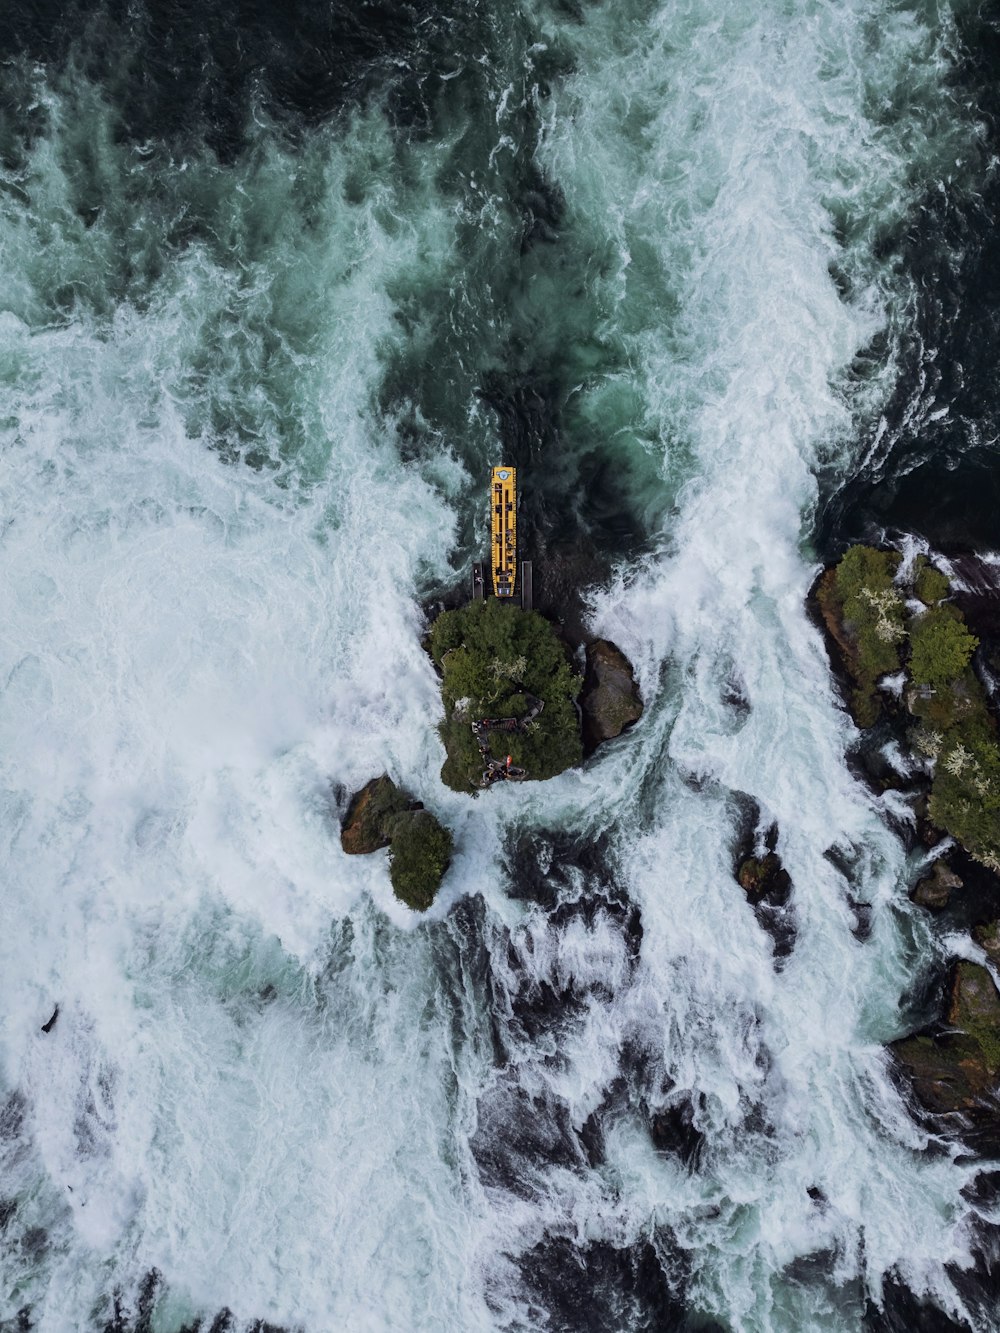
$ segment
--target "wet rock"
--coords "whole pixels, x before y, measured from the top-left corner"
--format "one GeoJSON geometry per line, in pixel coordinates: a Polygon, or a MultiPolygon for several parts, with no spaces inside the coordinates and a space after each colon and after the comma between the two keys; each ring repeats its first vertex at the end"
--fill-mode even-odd
{"type": "Polygon", "coordinates": [[[643,706],[631,664],[618,647],[607,640],[597,640],[586,646],[586,669],[580,703],[583,716],[583,737],[585,754],[590,754],[601,744],[618,736],[642,716],[643,706]]]}
{"type": "Polygon", "coordinates": [[[1000,921],[994,921],[976,927],[972,933],[975,940],[984,950],[991,963],[1000,971],[1000,921]]]}
{"type": "Polygon", "coordinates": [[[386,774],[370,781],[352,797],[341,829],[341,843],[344,851],[351,855],[368,854],[389,846],[392,837],[385,826],[389,818],[410,808],[416,808],[386,774]]]}
{"type": "Polygon", "coordinates": [[[970,1326],[965,1320],[957,1321],[946,1314],[932,1300],[915,1294],[892,1274],[884,1280],[880,1301],[867,1300],[862,1322],[863,1333],[971,1333],[970,1326]]]}
{"type": "Polygon", "coordinates": [[[894,1043],[891,1048],[902,1073],[922,1108],[936,1116],[960,1113],[968,1123],[994,1138],[1000,1131],[998,1088],[1000,1081],[1000,998],[988,969],[963,960],[954,966],[948,985],[945,1022],[894,1043]]]}
{"type": "Polygon", "coordinates": [[[697,1169],[706,1136],[696,1123],[696,1108],[688,1099],[671,1106],[667,1107],[651,1115],[649,1125],[651,1138],[657,1150],[675,1155],[690,1169],[697,1169]]]}
{"type": "Polygon", "coordinates": [[[953,872],[941,857],[934,862],[931,872],[917,883],[910,896],[915,903],[931,912],[942,912],[948,905],[953,891],[962,888],[962,879],[953,872]]]}
{"type": "Polygon", "coordinates": [[[762,857],[751,856],[745,859],[739,867],[737,878],[751,905],[756,905],[768,897],[773,901],[787,899],[791,884],[790,878],[782,866],[780,859],[776,853],[768,852],[762,857]]]}
{"type": "Polygon", "coordinates": [[[580,1242],[576,1237],[545,1234],[543,1240],[523,1255],[520,1262],[531,1327],[544,1328],[551,1333],[586,1333],[622,1329],[645,1333],[668,1329],[680,1331],[696,1326],[706,1330],[718,1330],[718,1325],[701,1322],[689,1325],[683,1294],[687,1279],[686,1264],[681,1253],[671,1253],[661,1232],[656,1249],[646,1241],[620,1250],[607,1241],[580,1242]]]}

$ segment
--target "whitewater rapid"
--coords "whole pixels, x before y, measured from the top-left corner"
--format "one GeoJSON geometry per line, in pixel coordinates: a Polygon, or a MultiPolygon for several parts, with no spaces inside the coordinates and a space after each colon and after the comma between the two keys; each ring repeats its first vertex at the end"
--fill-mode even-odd
{"type": "Polygon", "coordinates": [[[77,72],[22,71],[33,131],[6,153],[0,221],[0,504],[4,576],[0,614],[0,785],[3,881],[2,1196],[15,1201],[0,1293],[0,1322],[28,1305],[40,1330],[104,1328],[117,1298],[133,1319],[144,1275],[161,1274],[155,1328],[169,1331],[221,1311],[309,1331],[647,1328],[642,1292],[601,1290],[571,1310],[564,1288],[592,1283],[596,1253],[654,1253],[665,1296],[732,1331],[853,1330],[888,1274],[960,1311],[946,1266],[972,1263],[971,1165],[929,1147],[890,1082],[883,1043],[902,1031],[901,1002],[937,948],[906,900],[913,869],[883,807],[854,780],[843,757],[853,738],[804,600],[818,566],[808,542],[820,477],[852,475],[899,373],[894,350],[916,296],[879,244],[974,145],[976,126],[948,101],[953,37],[948,14],[868,3],[708,6],[695,1],[563,12],[538,3],[452,56],[467,101],[443,99],[432,133],[404,135],[378,103],[289,139],[261,106],[236,161],[128,141],[102,93],[77,72]],[[529,461],[546,484],[596,449],[645,530],[588,600],[591,628],[616,640],[636,663],[647,707],[641,726],[578,772],[471,801],[441,786],[437,683],[422,647],[423,603],[461,576],[478,540],[483,478],[499,447],[498,421],[474,387],[506,357],[507,341],[567,375],[558,457],[529,461]],[[344,857],[337,832],[347,793],[384,770],[407,786],[454,830],[456,861],[426,922],[391,897],[384,859],[344,857]],[[793,884],[794,946],[780,963],[733,878],[735,847],[748,809],[772,825],[793,884]],[[519,256],[519,217],[505,191],[528,154],[561,194],[559,239],[519,256]],[[685,1106],[700,1139],[695,1163],[653,1147],[648,1116],[685,1106]]]}

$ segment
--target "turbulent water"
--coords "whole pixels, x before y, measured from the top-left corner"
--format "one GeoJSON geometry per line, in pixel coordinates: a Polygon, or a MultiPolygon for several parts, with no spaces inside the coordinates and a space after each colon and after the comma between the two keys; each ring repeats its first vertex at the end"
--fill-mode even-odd
{"type": "MultiPolygon", "coordinates": [[[[854,738],[804,602],[822,552],[887,520],[934,533],[936,497],[973,493],[995,463],[991,372],[975,367],[968,322],[988,337],[993,180],[989,18],[962,4],[805,0],[453,3],[449,7],[17,8],[3,15],[0,102],[0,758],[3,1022],[0,1049],[0,1327],[50,1329],[567,1330],[723,1329],[768,1332],[998,1325],[980,1275],[996,1218],[973,1183],[982,1166],[917,1126],[891,1078],[883,1044],[916,1023],[915,997],[945,948],[914,913],[899,810],[857,782],[844,757],[854,738]],[[429,609],[464,579],[483,542],[483,478],[501,456],[523,469],[526,531],[545,608],[618,642],[638,666],[647,712],[635,732],[560,779],[467,799],[442,787],[437,683],[420,643],[429,609]],[[387,770],[454,830],[457,854],[432,912],[419,921],[391,896],[384,857],[345,858],[337,828],[349,792],[387,770]],[[773,826],[794,887],[787,916],[764,932],[732,877],[738,843],[773,826]]],[[[996,540],[981,496],[980,539],[996,540]]]]}

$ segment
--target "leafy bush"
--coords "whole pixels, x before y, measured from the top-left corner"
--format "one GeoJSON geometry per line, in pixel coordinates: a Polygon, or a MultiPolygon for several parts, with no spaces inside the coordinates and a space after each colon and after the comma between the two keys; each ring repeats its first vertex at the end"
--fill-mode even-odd
{"type": "Polygon", "coordinates": [[[491,598],[439,616],[430,630],[431,655],[442,673],[442,690],[446,716],[441,731],[448,757],[442,769],[442,780],[455,791],[475,790],[484,766],[470,723],[478,719],[522,716],[529,711],[529,694],[542,700],[545,708],[524,732],[492,733],[493,753],[499,758],[510,753],[515,765],[524,769],[530,779],[547,779],[582,760],[582,744],[575,700],[582,684],[552,626],[541,616],[491,598]]]}
{"type": "Polygon", "coordinates": [[[968,631],[961,614],[955,607],[938,604],[914,618],[910,625],[911,656],[910,671],[914,682],[934,686],[943,686],[961,677],[979,641],[968,631]]]}
{"type": "Polygon", "coordinates": [[[432,905],[442,878],[448,866],[453,848],[453,837],[428,811],[419,810],[396,815],[389,825],[392,835],[390,847],[390,878],[395,895],[414,911],[424,911],[432,905]]]}

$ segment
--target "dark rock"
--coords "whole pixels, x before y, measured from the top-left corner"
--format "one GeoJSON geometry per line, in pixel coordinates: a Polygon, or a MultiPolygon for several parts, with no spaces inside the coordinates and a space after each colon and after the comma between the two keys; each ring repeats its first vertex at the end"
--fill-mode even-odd
{"type": "Polygon", "coordinates": [[[585,754],[590,754],[602,743],[618,736],[642,716],[643,706],[631,664],[618,647],[607,640],[597,640],[587,645],[585,678],[580,703],[583,716],[583,737],[585,754]]]}
{"type": "Polygon", "coordinates": [[[768,852],[764,857],[749,857],[743,861],[739,868],[737,879],[751,905],[756,905],[766,898],[786,900],[792,884],[776,853],[768,852]]]}
{"type": "Polygon", "coordinates": [[[696,1109],[689,1099],[658,1111],[650,1117],[650,1135],[657,1150],[675,1155],[687,1166],[692,1169],[697,1168],[705,1140],[704,1132],[696,1125],[696,1109]]]}
{"type": "MultiPolygon", "coordinates": [[[[627,1328],[635,1333],[653,1333],[657,1330],[685,1330],[696,1325],[689,1324],[682,1293],[687,1277],[683,1256],[668,1252],[661,1235],[656,1248],[647,1241],[620,1250],[604,1240],[581,1244],[576,1238],[546,1234],[543,1240],[521,1257],[520,1266],[527,1298],[530,1328],[544,1328],[551,1333],[600,1333],[627,1328]]],[[[702,1328],[719,1327],[701,1323],[702,1328]]]]}
{"type": "Polygon", "coordinates": [[[41,1031],[46,1034],[50,1033],[53,1029],[57,1021],[59,1015],[60,1009],[57,1003],[50,1017],[41,1027],[41,1031]]]}
{"type": "Polygon", "coordinates": [[[916,1295],[892,1274],[884,1280],[880,1303],[867,1300],[862,1325],[866,1333],[971,1333],[969,1324],[965,1320],[955,1321],[930,1300],[916,1295]]]}
{"type": "Polygon", "coordinates": [[[778,829],[775,824],[761,831],[761,813],[758,804],[742,793],[736,793],[738,821],[733,873],[745,893],[759,924],[771,937],[774,943],[774,961],[776,970],[780,970],[793,949],[797,931],[795,913],[791,903],[791,880],[774,849],[777,845],[778,829]]]}
{"type": "Polygon", "coordinates": [[[972,933],[975,940],[985,952],[991,963],[1000,971],[1000,920],[975,927],[972,933]]]}
{"type": "Polygon", "coordinates": [[[962,960],[953,967],[948,986],[945,1021],[892,1044],[891,1048],[903,1076],[913,1092],[919,1105],[934,1116],[962,1115],[964,1122],[993,1142],[1000,1131],[1000,1097],[1000,998],[988,970],[976,964],[962,960]]]}
{"type": "Polygon", "coordinates": [[[948,906],[951,895],[954,890],[962,888],[962,879],[951,870],[942,858],[938,858],[934,863],[930,874],[919,881],[911,893],[911,899],[919,905],[932,912],[940,912],[948,906]]]}
{"type": "Polygon", "coordinates": [[[352,798],[342,826],[341,843],[344,851],[349,854],[368,854],[390,845],[391,835],[384,826],[390,817],[408,809],[418,808],[385,774],[370,781],[352,798]]]}
{"type": "Polygon", "coordinates": [[[578,1132],[578,1139],[586,1158],[587,1164],[593,1169],[603,1165],[606,1159],[606,1147],[603,1129],[598,1113],[594,1112],[587,1119],[578,1132]]]}

